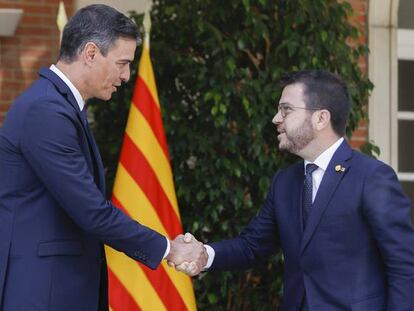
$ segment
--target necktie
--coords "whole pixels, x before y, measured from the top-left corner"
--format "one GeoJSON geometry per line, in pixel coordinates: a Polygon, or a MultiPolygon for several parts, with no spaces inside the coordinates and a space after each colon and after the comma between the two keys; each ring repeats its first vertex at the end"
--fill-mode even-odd
{"type": "Polygon", "coordinates": [[[312,173],[319,167],[315,164],[310,163],[306,165],[303,192],[302,200],[303,214],[303,220],[304,228],[305,228],[307,220],[311,211],[312,205],[312,189],[313,191],[312,173]]]}

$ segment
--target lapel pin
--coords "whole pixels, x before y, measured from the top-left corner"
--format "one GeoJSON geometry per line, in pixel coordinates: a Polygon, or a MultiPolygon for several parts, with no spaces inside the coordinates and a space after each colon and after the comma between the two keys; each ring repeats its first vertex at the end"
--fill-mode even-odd
{"type": "Polygon", "coordinates": [[[342,166],[338,164],[338,165],[335,166],[335,171],[338,172],[344,172],[345,171],[345,167],[342,166]]]}

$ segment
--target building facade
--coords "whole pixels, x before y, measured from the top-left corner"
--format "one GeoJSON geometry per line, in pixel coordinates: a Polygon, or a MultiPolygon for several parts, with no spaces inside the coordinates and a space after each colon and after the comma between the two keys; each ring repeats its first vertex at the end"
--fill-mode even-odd
{"type": "Polygon", "coordinates": [[[414,0],[370,0],[369,4],[368,17],[369,23],[368,32],[370,53],[368,59],[369,76],[375,87],[368,105],[370,123],[367,137],[372,140],[380,147],[381,153],[380,159],[389,164],[396,170],[406,192],[414,201],[414,147],[411,143],[411,137],[414,133],[414,89],[411,84],[414,77],[414,0]]]}

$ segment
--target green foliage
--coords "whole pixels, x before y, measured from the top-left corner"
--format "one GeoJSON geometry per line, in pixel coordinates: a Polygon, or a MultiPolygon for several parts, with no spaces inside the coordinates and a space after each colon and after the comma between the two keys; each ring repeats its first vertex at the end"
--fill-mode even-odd
{"type": "MultiPolygon", "coordinates": [[[[356,39],[360,35],[357,29],[348,23],[352,10],[347,2],[328,0],[296,0],[282,1],[260,0],[231,0],[223,1],[201,0],[184,0],[176,1],[158,0],[153,3],[151,52],[171,157],[177,194],[185,231],[193,232],[195,236],[205,242],[234,237],[258,211],[268,189],[271,178],[278,168],[288,165],[296,158],[278,152],[275,127],[271,123],[280,94],[277,84],[280,77],[285,72],[303,69],[318,68],[338,73],[348,82],[353,99],[353,109],[347,133],[351,133],[361,119],[366,117],[363,107],[373,85],[362,74],[356,62],[368,52],[366,46],[360,45],[356,39]]],[[[244,272],[209,273],[194,280],[199,310],[273,310],[278,305],[282,290],[282,255],[277,253],[266,264],[244,272]]],[[[133,84],[132,80],[109,105],[93,103],[97,138],[110,174],[115,169],[133,84]]],[[[366,151],[376,151],[375,147],[368,143],[366,151]]],[[[112,184],[113,173],[109,175],[108,185],[112,184]]]]}

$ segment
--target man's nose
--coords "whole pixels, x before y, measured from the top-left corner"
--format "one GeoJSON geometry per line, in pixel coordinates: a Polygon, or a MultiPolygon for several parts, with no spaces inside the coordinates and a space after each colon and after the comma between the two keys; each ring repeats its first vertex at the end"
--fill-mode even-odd
{"type": "Polygon", "coordinates": [[[120,77],[121,81],[126,82],[130,79],[130,70],[129,66],[125,66],[125,68],[121,73],[120,77]]]}
{"type": "Polygon", "coordinates": [[[277,125],[281,123],[282,123],[283,119],[283,118],[280,111],[277,111],[277,112],[273,118],[272,121],[273,124],[277,125]]]}

